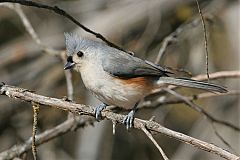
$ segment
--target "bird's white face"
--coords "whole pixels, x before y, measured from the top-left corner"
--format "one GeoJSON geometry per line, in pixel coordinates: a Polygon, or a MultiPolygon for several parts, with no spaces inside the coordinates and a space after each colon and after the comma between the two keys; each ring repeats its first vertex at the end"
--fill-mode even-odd
{"type": "Polygon", "coordinates": [[[82,66],[86,60],[88,55],[82,51],[77,51],[77,53],[73,54],[72,59],[75,64],[74,69],[78,68],[82,66]]]}
{"type": "Polygon", "coordinates": [[[64,67],[65,71],[67,69],[73,69],[77,71],[77,72],[81,72],[82,69],[92,65],[93,64],[97,65],[100,63],[97,63],[96,58],[97,55],[93,53],[88,51],[89,50],[80,51],[80,50],[70,56],[67,57],[67,62],[64,67]]]}

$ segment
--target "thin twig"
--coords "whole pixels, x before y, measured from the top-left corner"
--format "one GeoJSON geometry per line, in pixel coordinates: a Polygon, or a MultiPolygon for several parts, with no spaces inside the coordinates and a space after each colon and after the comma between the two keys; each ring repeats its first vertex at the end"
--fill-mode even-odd
{"type": "MultiPolygon", "coordinates": [[[[210,73],[209,76],[211,80],[222,78],[239,78],[240,76],[240,71],[238,70],[234,71],[221,71],[213,73],[210,73]]],[[[203,75],[198,75],[192,78],[192,79],[197,80],[204,81],[202,80],[206,80],[209,78],[205,75],[207,74],[201,74],[203,75]]]]}
{"type": "Polygon", "coordinates": [[[198,0],[195,0],[197,5],[199,14],[201,18],[202,25],[204,34],[204,40],[206,55],[206,72],[208,80],[208,83],[210,79],[209,78],[209,72],[208,63],[209,59],[208,61],[209,54],[208,49],[208,45],[207,32],[205,23],[203,15],[199,4],[198,0]]]}
{"type": "MultiPolygon", "coordinates": [[[[73,98],[74,92],[72,78],[72,74],[71,70],[64,70],[65,80],[66,78],[67,92],[67,99],[71,101],[73,101],[73,98]]],[[[61,55],[61,60],[62,58],[63,63],[66,63],[66,55],[64,51],[61,55]]],[[[76,118],[74,114],[70,113],[68,113],[68,119],[71,118],[73,118],[76,122],[76,118]]],[[[73,126],[72,129],[75,130],[76,128],[76,126],[73,126]]]]}
{"type": "Polygon", "coordinates": [[[71,71],[69,70],[65,70],[64,73],[65,73],[65,77],[67,86],[67,90],[68,98],[69,100],[73,100],[73,93],[74,95],[73,90],[72,75],[71,71]]]}
{"type": "Polygon", "coordinates": [[[36,33],[28,19],[24,12],[22,10],[20,5],[19,4],[3,3],[0,2],[0,5],[3,6],[8,7],[8,8],[13,10],[17,13],[20,18],[20,19],[22,22],[26,30],[32,38],[36,44],[37,44],[47,53],[51,55],[55,55],[59,56],[61,52],[61,51],[56,50],[51,48],[44,45],[36,33]]]}
{"type": "Polygon", "coordinates": [[[172,42],[176,41],[176,37],[175,39],[176,35],[176,32],[172,32],[170,35],[165,38],[164,39],[162,42],[162,44],[160,48],[159,52],[154,63],[157,64],[159,63],[163,56],[166,50],[168,45],[172,42]]]}
{"type": "Polygon", "coordinates": [[[65,11],[57,6],[51,6],[41,3],[35,2],[28,0],[29,1],[23,0],[1,0],[0,3],[7,2],[12,3],[16,3],[27,6],[31,6],[32,7],[44,9],[55,12],[55,13],[64,17],[68,19],[77,25],[85,31],[96,36],[96,38],[98,38],[100,39],[110,46],[125,52],[132,55],[132,53],[127,51],[115,44],[106,39],[103,35],[92,30],[82,24],[69,14],[65,11]]]}
{"type": "Polygon", "coordinates": [[[170,160],[168,158],[162,149],[155,140],[152,135],[146,128],[147,127],[143,126],[141,128],[143,131],[147,136],[153,143],[157,148],[162,156],[164,160],[170,160]]]}
{"type": "Polygon", "coordinates": [[[214,123],[218,123],[234,129],[238,131],[240,131],[240,128],[234,125],[229,123],[230,122],[224,122],[226,121],[219,120],[215,118],[206,111],[199,106],[189,100],[188,99],[188,98],[183,96],[172,90],[168,89],[166,89],[166,91],[180,99],[184,101],[185,105],[186,104],[198,112],[202,114],[209,120],[211,125],[214,130],[214,132],[219,139],[226,145],[236,153],[232,147],[218,132],[214,125],[214,123]]]}
{"type": "Polygon", "coordinates": [[[215,123],[211,123],[211,125],[213,129],[215,134],[227,147],[236,153],[237,153],[233,147],[221,136],[214,124],[215,123]]]}
{"type": "Polygon", "coordinates": [[[25,27],[28,32],[38,45],[42,46],[42,43],[35,31],[32,26],[25,14],[22,9],[20,5],[19,4],[15,4],[15,8],[14,6],[16,12],[17,12],[25,27]]]}
{"type": "Polygon", "coordinates": [[[9,8],[10,9],[14,10],[19,16],[21,20],[24,25],[24,26],[28,32],[38,45],[42,45],[40,40],[36,33],[31,24],[22,10],[20,5],[19,4],[3,3],[2,2],[1,6],[4,6],[9,8]]]}
{"type": "MultiPolygon", "coordinates": [[[[20,99],[27,102],[34,102],[39,104],[53,107],[70,112],[71,112],[78,115],[89,115],[93,117],[95,115],[93,107],[66,101],[60,99],[47,97],[32,93],[25,89],[20,88],[12,86],[10,86],[2,84],[0,87],[0,94],[5,95],[11,98],[18,99],[20,99]]],[[[219,147],[209,143],[200,140],[186,135],[169,129],[157,123],[152,121],[148,121],[136,118],[135,117],[133,124],[134,124],[134,128],[140,129],[143,124],[149,131],[153,131],[157,133],[161,133],[167,136],[174,138],[187,144],[191,144],[193,146],[198,148],[215,154],[226,159],[236,160],[240,158],[239,157],[219,147]]],[[[107,110],[103,110],[102,113],[102,117],[107,119],[113,121],[113,120],[121,124],[125,116],[120,114],[113,113],[112,111],[107,110]]]]}
{"type": "Polygon", "coordinates": [[[213,121],[213,122],[221,124],[226,126],[237,131],[240,131],[240,127],[234,125],[228,122],[215,118],[202,108],[191,101],[186,97],[185,97],[170,89],[166,88],[167,89],[163,89],[165,90],[169,93],[180,99],[184,101],[184,103],[191,107],[192,108],[205,116],[206,116],[207,119],[213,121]]]}
{"type": "Polygon", "coordinates": [[[198,25],[199,24],[201,19],[199,19],[195,17],[190,21],[188,23],[188,21],[182,24],[178,27],[176,29],[163,39],[162,43],[155,61],[155,64],[159,64],[160,61],[166,52],[167,47],[172,43],[170,42],[174,42],[178,40],[177,39],[183,32],[184,31],[192,28],[198,25]]]}
{"type": "MultiPolygon", "coordinates": [[[[67,96],[68,100],[71,100],[72,102],[74,93],[73,86],[72,78],[72,74],[71,70],[64,70],[65,77],[67,86],[67,96]]],[[[64,52],[62,52],[61,55],[60,54],[62,60],[65,65],[66,62],[66,53],[64,52]]]]}
{"type": "Polygon", "coordinates": [[[37,128],[38,116],[39,110],[40,108],[38,104],[34,103],[33,104],[32,106],[33,110],[33,124],[32,128],[33,126],[32,131],[32,152],[34,160],[37,160],[37,153],[36,142],[35,135],[36,137],[37,128]]]}
{"type": "MultiPolygon", "coordinates": [[[[171,104],[175,104],[184,103],[184,100],[180,99],[171,99],[163,98],[162,96],[153,101],[144,101],[139,108],[154,108],[158,107],[162,105],[171,104]]],[[[218,94],[209,92],[202,93],[190,96],[185,97],[190,101],[203,99],[216,97],[227,96],[236,95],[240,95],[240,90],[231,90],[226,93],[222,93],[218,94]]]]}

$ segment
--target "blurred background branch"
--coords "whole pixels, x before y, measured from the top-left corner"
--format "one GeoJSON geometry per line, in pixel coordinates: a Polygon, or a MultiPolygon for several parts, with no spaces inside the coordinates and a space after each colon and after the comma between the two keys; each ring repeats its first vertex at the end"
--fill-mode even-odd
{"type": "MultiPolygon", "coordinates": [[[[135,56],[146,59],[171,68],[178,68],[175,75],[189,77],[189,70],[199,80],[207,80],[206,75],[198,75],[205,72],[205,62],[201,22],[195,0],[169,0],[147,1],[141,0],[137,2],[127,0],[119,1],[113,0],[109,1],[103,0],[81,0],[79,1],[54,1],[48,2],[48,6],[57,6],[63,9],[81,23],[126,49],[134,52],[135,56]]],[[[45,11],[8,3],[0,3],[0,80],[7,83],[36,91],[40,94],[52,97],[63,97],[67,95],[68,99],[72,99],[78,103],[92,105],[95,100],[84,88],[78,74],[74,73],[64,73],[63,66],[65,59],[63,32],[73,31],[90,38],[96,38],[78,28],[67,20],[45,11]],[[16,11],[19,17],[10,10],[1,5],[7,6],[16,11]],[[27,30],[31,36],[25,34],[27,30]]],[[[39,116],[38,130],[41,136],[49,132],[49,140],[57,136],[54,134],[60,132],[62,136],[56,140],[52,140],[38,148],[38,158],[43,159],[107,159],[160,159],[159,153],[155,146],[147,139],[145,135],[134,130],[127,132],[123,126],[117,126],[116,134],[112,136],[111,122],[96,123],[94,128],[90,126],[75,132],[69,132],[76,129],[79,124],[91,124],[95,120],[84,119],[87,117],[80,117],[74,122],[72,118],[68,120],[65,112],[42,107],[39,116]],[[56,130],[65,123],[66,130],[56,130]]],[[[238,0],[199,0],[199,4],[205,19],[206,26],[208,30],[209,53],[209,72],[217,72],[209,75],[213,82],[226,86],[231,92],[218,95],[190,89],[177,88],[177,93],[187,98],[200,106],[210,114],[239,127],[240,106],[239,101],[239,37],[235,35],[239,34],[239,20],[238,11],[240,6],[238,0]]],[[[183,101],[159,89],[153,94],[147,97],[141,105],[143,108],[135,115],[144,119],[154,116],[156,121],[167,127],[217,145],[225,149],[231,149],[224,141],[230,144],[237,152],[240,147],[240,133],[217,124],[214,129],[211,124],[196,112],[182,105],[183,101]],[[225,140],[220,140],[216,134],[216,130],[225,140]]],[[[0,101],[0,153],[17,144],[22,144],[31,136],[32,118],[31,111],[26,103],[13,101],[1,96],[0,101]]],[[[208,154],[156,134],[153,139],[161,143],[162,148],[170,159],[220,159],[212,154],[208,154]]],[[[31,139],[29,139],[25,146],[13,153],[21,159],[32,158],[31,151],[31,139]]],[[[37,135],[36,144],[40,143],[37,135]]],[[[47,3],[42,0],[36,3],[47,3]]]]}

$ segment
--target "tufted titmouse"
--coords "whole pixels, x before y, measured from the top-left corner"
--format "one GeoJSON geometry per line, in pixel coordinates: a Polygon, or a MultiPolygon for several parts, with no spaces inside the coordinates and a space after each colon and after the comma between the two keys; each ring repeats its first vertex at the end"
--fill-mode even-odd
{"type": "Polygon", "coordinates": [[[73,68],[80,73],[84,84],[99,100],[104,102],[95,108],[95,115],[97,120],[102,110],[108,105],[112,105],[127,109],[133,109],[124,119],[124,124],[126,124],[127,128],[132,127],[133,117],[137,106],[140,100],[150,93],[150,91],[158,86],[157,83],[170,84],[180,86],[196,88],[218,92],[227,92],[226,89],[218,85],[198,81],[189,79],[169,77],[169,72],[163,68],[150,62],[138,58],[117,49],[111,47],[103,43],[98,42],[82,38],[75,34],[69,33],[65,33],[67,56],[67,62],[64,69],[68,69],[73,68]]]}

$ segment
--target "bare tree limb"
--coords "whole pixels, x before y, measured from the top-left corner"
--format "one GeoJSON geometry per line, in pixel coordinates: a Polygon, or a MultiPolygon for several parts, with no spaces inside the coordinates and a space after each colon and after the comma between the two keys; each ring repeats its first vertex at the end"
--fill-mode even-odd
{"type": "Polygon", "coordinates": [[[118,49],[132,55],[132,53],[124,50],[124,49],[113,43],[108,40],[103,36],[101,34],[94,31],[90,29],[82,24],[69,14],[65,11],[57,6],[52,6],[46,5],[42,3],[35,2],[28,0],[29,1],[23,0],[1,0],[0,3],[7,2],[12,3],[16,3],[27,6],[38,8],[44,9],[55,12],[55,13],[64,17],[68,19],[74,23],[85,31],[96,36],[96,38],[98,38],[100,39],[110,46],[118,49]]]}
{"type": "MultiPolygon", "coordinates": [[[[42,46],[41,42],[31,25],[25,15],[22,11],[19,5],[16,5],[16,11],[19,15],[20,16],[23,23],[27,30],[35,41],[36,41],[36,43],[42,46]]],[[[65,72],[66,80],[67,80],[68,94],[69,99],[71,100],[73,96],[73,91],[72,82],[68,81],[71,80],[71,73],[69,72],[70,73],[65,72]]],[[[76,21],[72,16],[72,18],[72,19],[67,16],[69,16],[71,17],[70,15],[61,9],[56,6],[52,7],[54,9],[53,11],[58,14],[61,13],[60,15],[62,15],[66,17],[71,20],[76,24],[78,23],[81,25],[78,21],[74,22],[74,20],[76,21]]],[[[74,113],[92,115],[91,113],[86,111],[82,111],[81,109],[73,110],[72,111],[72,107],[70,110],[66,109],[69,111],[74,113]]],[[[149,129],[144,127],[144,129],[140,127],[137,129],[142,129],[148,136],[147,131],[152,137],[151,133],[147,130],[149,129]]],[[[21,4],[26,2],[26,1],[20,0],[16,0],[13,2],[14,1],[10,1],[14,3],[19,3],[21,4]]],[[[108,117],[108,112],[106,112],[106,116],[109,119],[115,122],[116,120],[110,116],[110,118],[108,117]]],[[[93,34],[99,39],[98,34],[101,36],[99,33],[96,33],[92,31],[89,29],[92,33],[93,34]]],[[[156,141],[152,138],[152,139],[150,138],[157,147],[159,149],[161,147],[157,145],[156,141]]],[[[63,128],[65,128],[61,126],[62,128],[60,128],[59,135],[55,135],[58,136],[63,132],[62,127],[63,128]]],[[[146,122],[146,123],[150,121],[143,121],[142,119],[143,122],[139,124],[143,125],[146,122]]],[[[166,48],[168,44],[170,41],[166,43],[165,49],[163,49],[163,53],[166,48]]],[[[164,158],[164,154],[165,155],[163,151],[159,150],[164,158]]],[[[30,1],[27,1],[28,2],[32,3],[36,4],[35,3],[39,5],[38,3],[30,1]]],[[[28,92],[27,90],[22,90],[24,94],[28,92]]],[[[28,5],[27,6],[39,7],[40,6],[28,5]]],[[[100,38],[107,43],[109,42],[106,40],[107,39],[103,40],[100,36],[100,38]]],[[[17,97],[13,96],[13,97],[22,99],[22,97],[17,97]]],[[[52,129],[53,131],[57,131],[55,130],[58,126],[57,127],[52,129]]],[[[56,106],[54,107],[59,107],[60,109],[64,109],[58,106],[56,106]]],[[[19,147],[23,147],[27,142],[21,146],[19,147]]],[[[33,100],[26,100],[28,101],[34,102],[33,101],[33,100]]],[[[117,48],[119,46],[112,46],[117,48]]],[[[38,139],[36,139],[37,142],[35,143],[38,143],[38,139]]],[[[36,136],[33,136],[33,140],[34,142],[34,137],[36,136]]],[[[218,154],[214,151],[212,151],[216,154],[218,154]]],[[[0,160],[1,158],[1,152],[0,154],[0,160]]],[[[120,49],[124,51],[124,50],[120,48],[117,49],[120,49]]],[[[7,93],[7,91],[3,91],[6,93],[7,93]]],[[[187,143],[187,141],[183,141],[186,143],[187,143]]],[[[223,155],[219,154],[218,155],[222,156],[223,155]]],[[[43,8],[46,9],[50,9],[48,8],[43,8]]],[[[54,138],[54,136],[50,137],[53,138],[54,138]]],[[[81,107],[85,107],[87,106],[83,106],[81,107]]],[[[159,131],[159,133],[163,133],[161,132],[159,131]]],[[[170,135],[166,134],[164,135],[168,135],[168,136],[170,135]]],[[[193,142],[189,142],[190,144],[193,142]]],[[[19,149],[16,153],[18,153],[19,149]]],[[[44,6],[46,6],[47,5],[42,5],[44,6]]],[[[201,148],[200,146],[197,147],[201,148]]],[[[210,151],[211,153],[211,150],[207,150],[210,151]]],[[[0,4],[2,2],[1,0],[0,4]]],[[[110,46],[112,45],[110,44],[109,44],[110,46]]],[[[67,119],[66,123],[68,121],[67,119]]],[[[68,129],[67,133],[69,131],[68,129]]],[[[179,140],[181,140],[180,137],[179,140]]],[[[193,145],[195,145],[194,142],[193,145]]],[[[25,149],[24,153],[26,151],[25,149]]],[[[22,4],[25,5],[27,4],[22,4]]],[[[40,136],[43,134],[39,135],[40,136]]],[[[39,4],[41,5],[43,4],[39,4]]],[[[49,5],[48,7],[50,7],[49,5]]],[[[86,29],[88,29],[87,27],[86,29]]],[[[0,93],[2,93],[1,91],[0,93]]],[[[25,100],[27,99],[23,99],[25,100]]],[[[141,122],[141,120],[139,121],[141,122]]],[[[118,120],[117,122],[119,122],[118,120]]],[[[135,123],[137,123],[138,121],[135,123]]],[[[53,133],[52,135],[54,135],[53,133]]],[[[173,135],[172,137],[174,137],[173,135]]],[[[238,156],[237,158],[239,158],[238,156]]],[[[208,74],[208,71],[207,72],[208,74]]],[[[44,139],[45,141],[45,138],[44,139]]],[[[167,157],[166,158],[167,160],[167,157]]]]}
{"type": "MultiPolygon", "coordinates": [[[[39,95],[32,93],[25,89],[14,87],[15,86],[2,85],[0,88],[0,94],[5,95],[11,98],[20,99],[27,102],[34,102],[43,105],[51,106],[59,109],[74,113],[78,115],[87,115],[94,116],[94,111],[93,107],[80,104],[78,104],[71,102],[67,102],[63,100],[60,99],[47,97],[39,95]]],[[[214,145],[197,139],[175,131],[173,131],[157,123],[152,121],[148,121],[136,118],[134,120],[134,128],[140,129],[143,124],[148,130],[158,132],[156,133],[161,133],[172,138],[174,138],[187,144],[190,144],[197,148],[201,149],[205,151],[213,153],[226,159],[233,160],[235,160],[240,159],[240,157],[229,152],[219,147],[214,145]]],[[[124,118],[124,115],[114,113],[108,110],[103,110],[102,113],[103,118],[105,118],[112,121],[113,120],[119,123],[121,123],[124,118]]]]}

